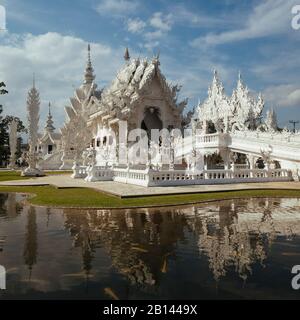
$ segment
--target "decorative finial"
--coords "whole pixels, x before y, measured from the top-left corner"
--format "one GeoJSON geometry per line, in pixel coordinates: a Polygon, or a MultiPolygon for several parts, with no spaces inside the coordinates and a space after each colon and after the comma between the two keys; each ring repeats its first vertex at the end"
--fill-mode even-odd
{"type": "Polygon", "coordinates": [[[51,110],[51,102],[49,102],[48,107],[48,115],[45,128],[45,132],[49,132],[50,133],[55,131],[55,128],[53,124],[54,124],[52,117],[51,110]]]}
{"type": "Polygon", "coordinates": [[[130,59],[130,56],[128,47],[127,46],[125,51],[124,58],[127,63],[130,59]]]}
{"type": "Polygon", "coordinates": [[[91,48],[89,43],[88,46],[88,62],[91,62],[91,48]]]}
{"type": "Polygon", "coordinates": [[[241,81],[242,80],[241,71],[239,69],[238,76],[238,80],[241,81]]]}
{"type": "Polygon", "coordinates": [[[33,88],[35,88],[35,73],[33,73],[33,88]]]}
{"type": "Polygon", "coordinates": [[[159,62],[160,56],[160,50],[158,50],[158,52],[156,56],[156,58],[159,62]]]}
{"type": "Polygon", "coordinates": [[[92,66],[91,57],[91,47],[89,43],[88,46],[88,51],[87,64],[85,72],[85,77],[84,84],[89,84],[93,83],[93,82],[95,78],[94,73],[93,75],[94,70],[92,66]]]}
{"type": "Polygon", "coordinates": [[[160,52],[159,50],[157,54],[153,56],[152,62],[155,66],[157,68],[160,64],[160,59],[159,61],[160,56],[160,52]]]}

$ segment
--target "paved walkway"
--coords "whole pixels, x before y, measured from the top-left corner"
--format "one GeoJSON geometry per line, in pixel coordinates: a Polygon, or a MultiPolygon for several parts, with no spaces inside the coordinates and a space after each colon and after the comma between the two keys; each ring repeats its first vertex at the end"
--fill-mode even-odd
{"type": "Polygon", "coordinates": [[[4,182],[0,182],[0,186],[35,186],[52,185],[59,188],[72,188],[85,187],[90,188],[117,196],[124,197],[146,196],[155,195],[182,194],[222,191],[228,191],[262,189],[295,189],[300,190],[300,182],[278,182],[256,183],[223,184],[221,185],[198,185],[166,187],[145,187],[109,181],[97,182],[86,182],[82,179],[73,179],[68,175],[59,175],[55,176],[50,176],[31,179],[4,182]]]}

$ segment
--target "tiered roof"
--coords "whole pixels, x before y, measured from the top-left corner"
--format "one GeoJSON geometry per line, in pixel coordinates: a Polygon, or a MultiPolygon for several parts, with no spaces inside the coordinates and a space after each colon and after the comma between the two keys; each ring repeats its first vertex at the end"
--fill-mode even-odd
{"type": "Polygon", "coordinates": [[[140,98],[144,97],[150,84],[151,84],[155,77],[157,77],[163,92],[165,98],[175,113],[181,114],[187,103],[187,99],[178,103],[178,93],[181,88],[177,85],[172,85],[167,82],[159,67],[160,63],[158,56],[151,59],[133,59],[129,60],[128,48],[125,53],[126,61],[125,66],[120,70],[110,86],[106,89],[105,89],[99,102],[91,117],[104,116],[118,117],[123,118],[129,115],[134,109],[140,98]]]}

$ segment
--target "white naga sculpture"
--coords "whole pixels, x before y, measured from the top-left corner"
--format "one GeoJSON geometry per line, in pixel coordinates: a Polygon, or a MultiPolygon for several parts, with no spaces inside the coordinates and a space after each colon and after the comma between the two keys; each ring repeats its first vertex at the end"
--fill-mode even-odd
{"type": "Polygon", "coordinates": [[[15,119],[13,119],[9,126],[9,137],[10,155],[10,160],[9,167],[10,169],[14,169],[15,168],[16,160],[17,142],[17,137],[18,121],[15,119]]]}
{"type": "Polygon", "coordinates": [[[43,175],[43,172],[37,168],[38,160],[37,146],[38,142],[38,130],[39,118],[40,102],[39,93],[35,86],[35,80],[33,80],[33,86],[28,93],[27,103],[28,121],[29,143],[29,151],[27,157],[28,166],[22,173],[23,176],[39,176],[43,175]]]}

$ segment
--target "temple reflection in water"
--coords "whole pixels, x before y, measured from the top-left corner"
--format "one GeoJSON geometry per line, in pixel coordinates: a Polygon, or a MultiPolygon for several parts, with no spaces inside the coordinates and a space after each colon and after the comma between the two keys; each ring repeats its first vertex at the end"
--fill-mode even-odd
{"type": "Polygon", "coordinates": [[[83,265],[89,267],[84,269],[88,272],[92,262],[93,252],[99,246],[104,246],[111,257],[113,266],[120,272],[128,277],[132,283],[155,285],[159,279],[159,274],[166,271],[168,260],[175,257],[177,243],[186,239],[185,233],[190,231],[196,236],[200,254],[207,256],[210,269],[216,280],[225,275],[228,268],[232,267],[244,281],[252,273],[251,265],[258,262],[263,266],[269,250],[276,237],[283,236],[287,239],[300,235],[300,211],[296,212],[295,208],[300,208],[300,200],[292,199],[271,200],[267,199],[253,200],[232,200],[195,207],[171,209],[146,209],[118,211],[100,210],[81,211],[79,215],[74,215],[74,210],[63,210],[66,217],[65,227],[69,230],[74,240],[73,245],[82,248],[83,254],[83,265]]]}
{"type": "MultiPolygon", "coordinates": [[[[269,256],[275,253],[283,259],[294,259],[299,255],[300,217],[300,199],[253,199],[221,201],[186,207],[116,210],[86,210],[37,208],[26,205],[20,201],[23,197],[12,194],[0,194],[0,264],[8,265],[13,271],[13,275],[19,284],[26,283],[27,288],[42,292],[72,291],[76,284],[85,283],[85,288],[103,282],[101,288],[107,286],[117,278],[119,284],[126,281],[127,286],[137,288],[138,292],[150,293],[159,297],[163,286],[170,290],[178,282],[187,283],[191,286],[208,281],[210,286],[219,284],[222,279],[240,279],[240,283],[246,283],[270,266],[269,256]]],[[[281,261],[275,265],[281,273],[281,261]]]]}

